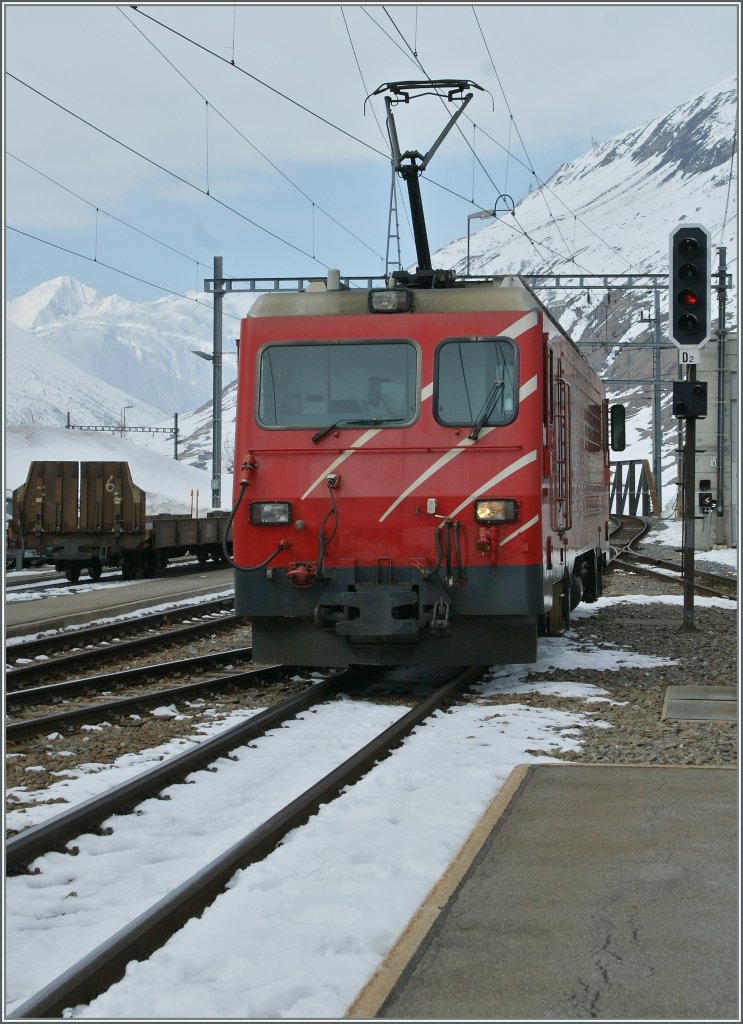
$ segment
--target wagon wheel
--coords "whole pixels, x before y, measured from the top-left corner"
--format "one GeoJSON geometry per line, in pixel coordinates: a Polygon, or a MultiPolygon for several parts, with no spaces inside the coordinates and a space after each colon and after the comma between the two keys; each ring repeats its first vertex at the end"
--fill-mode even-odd
{"type": "Polygon", "coordinates": [[[137,552],[123,554],[122,562],[122,575],[125,580],[141,579],[143,574],[144,568],[143,560],[137,552]]]}
{"type": "Polygon", "coordinates": [[[88,567],[88,574],[90,578],[93,582],[100,580],[102,573],[102,564],[96,560],[88,567]]]}
{"type": "Polygon", "coordinates": [[[81,572],[81,567],[78,565],[67,565],[64,571],[66,579],[73,584],[77,583],[79,580],[81,572]]]}

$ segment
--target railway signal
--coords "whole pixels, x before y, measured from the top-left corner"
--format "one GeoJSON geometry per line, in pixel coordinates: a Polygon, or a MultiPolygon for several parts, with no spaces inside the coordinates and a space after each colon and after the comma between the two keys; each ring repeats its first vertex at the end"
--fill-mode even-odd
{"type": "Polygon", "coordinates": [[[699,224],[686,224],[675,227],[670,236],[669,287],[669,334],[671,342],[682,351],[692,352],[704,346],[711,337],[711,286],[710,241],[708,229],[699,224]]]}
{"type": "Polygon", "coordinates": [[[673,381],[673,415],[678,418],[703,418],[707,416],[707,383],[695,380],[673,381]]]}

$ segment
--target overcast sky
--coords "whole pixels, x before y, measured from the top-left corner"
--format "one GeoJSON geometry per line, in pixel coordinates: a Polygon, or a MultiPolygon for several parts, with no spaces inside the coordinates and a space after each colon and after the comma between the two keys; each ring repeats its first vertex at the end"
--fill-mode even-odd
{"type": "MultiPolygon", "coordinates": [[[[467,232],[467,214],[492,207],[501,193],[517,199],[567,161],[607,138],[656,118],[738,70],[738,4],[368,5],[139,5],[53,5],[4,3],[5,225],[6,294],[12,298],[59,274],[69,274],[102,291],[140,300],[201,289],[216,255],[224,256],[224,273],[232,277],[320,274],[331,265],[352,276],[384,273],[391,181],[382,96],[365,99],[385,82],[427,78],[466,79],[479,84],[467,109],[432,159],[422,189],[432,251],[467,232]]],[[[422,96],[395,109],[400,146],[426,153],[456,107],[422,96]]],[[[398,199],[403,267],[416,261],[403,192],[398,199]]]]}

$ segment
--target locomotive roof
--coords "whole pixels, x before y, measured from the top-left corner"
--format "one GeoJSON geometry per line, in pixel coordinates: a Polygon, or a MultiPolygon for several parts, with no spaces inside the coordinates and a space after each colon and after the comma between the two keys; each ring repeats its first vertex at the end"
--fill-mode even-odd
{"type": "MultiPolygon", "coordinates": [[[[495,277],[487,281],[468,282],[464,287],[414,290],[414,310],[420,313],[488,310],[528,310],[542,304],[518,277],[509,277],[495,277]]],[[[286,291],[265,293],[256,300],[248,313],[249,317],[273,317],[319,315],[359,315],[368,313],[368,289],[345,289],[328,290],[322,282],[315,282],[305,291],[290,292],[286,291]]]]}
{"type": "MultiPolygon", "coordinates": [[[[540,310],[551,329],[572,344],[572,340],[554,319],[540,300],[518,275],[496,276],[486,280],[468,281],[461,287],[414,290],[414,313],[425,313],[512,311],[540,310]]],[[[368,289],[327,289],[323,282],[314,282],[307,290],[294,292],[284,291],[265,293],[258,297],[247,314],[249,318],[368,315],[368,289]]]]}

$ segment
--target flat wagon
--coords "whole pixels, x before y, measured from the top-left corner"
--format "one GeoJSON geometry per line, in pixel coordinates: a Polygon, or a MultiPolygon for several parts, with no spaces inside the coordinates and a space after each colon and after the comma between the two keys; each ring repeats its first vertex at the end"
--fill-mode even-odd
{"type": "Polygon", "coordinates": [[[85,569],[92,580],[99,579],[104,567],[119,567],[125,580],[152,575],[166,568],[170,559],[190,554],[203,563],[209,559],[222,560],[228,513],[220,511],[207,513],[205,518],[169,514],[147,515],[145,491],[133,483],[128,463],[116,461],[33,461],[30,466],[26,482],[13,492],[12,517],[8,530],[8,559],[17,551],[33,551],[35,558],[54,565],[71,582],[77,582],[85,569]]]}

